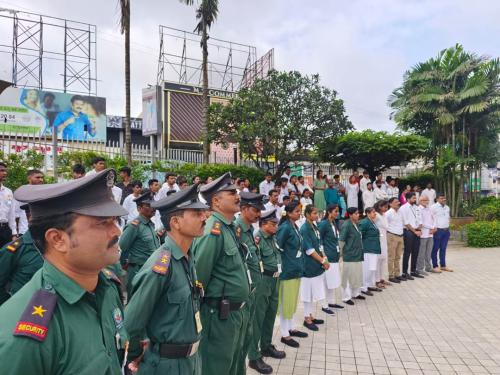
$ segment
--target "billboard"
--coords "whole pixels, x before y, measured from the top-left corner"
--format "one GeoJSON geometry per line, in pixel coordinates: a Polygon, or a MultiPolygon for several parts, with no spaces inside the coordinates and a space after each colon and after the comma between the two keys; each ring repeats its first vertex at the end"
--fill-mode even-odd
{"type": "Polygon", "coordinates": [[[4,133],[44,136],[51,136],[55,127],[58,139],[80,141],[91,140],[106,142],[106,99],[99,97],[75,95],[64,93],[24,88],[8,87],[0,96],[0,132],[4,133]]]}
{"type": "MultiPolygon", "coordinates": [[[[112,128],[123,129],[124,127],[124,117],[122,116],[118,116],[108,115],[107,118],[107,126],[108,128],[112,128]]],[[[142,128],[142,118],[132,118],[130,119],[131,125],[131,129],[136,130],[141,130],[142,128]]]]}
{"type": "Polygon", "coordinates": [[[162,102],[159,100],[160,91],[158,86],[147,88],[142,89],[142,116],[143,120],[142,125],[142,136],[156,135],[160,133],[160,112],[158,109],[158,104],[162,102]]]}

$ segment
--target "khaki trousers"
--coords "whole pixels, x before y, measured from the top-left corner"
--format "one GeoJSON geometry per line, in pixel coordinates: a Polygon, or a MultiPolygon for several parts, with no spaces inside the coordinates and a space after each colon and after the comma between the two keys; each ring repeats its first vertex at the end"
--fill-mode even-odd
{"type": "Polygon", "coordinates": [[[400,262],[404,247],[404,243],[403,236],[398,236],[388,232],[387,234],[388,246],[388,265],[389,277],[392,278],[397,277],[401,275],[400,266],[400,262]]]}

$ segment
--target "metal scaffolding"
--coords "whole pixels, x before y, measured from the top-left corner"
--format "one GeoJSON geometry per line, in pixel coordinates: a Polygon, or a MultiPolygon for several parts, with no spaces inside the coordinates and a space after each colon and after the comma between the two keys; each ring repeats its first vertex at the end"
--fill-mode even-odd
{"type": "MultiPolygon", "coordinates": [[[[160,51],[159,55],[157,81],[159,85],[164,81],[172,81],[185,84],[202,85],[202,51],[200,46],[201,36],[195,33],[160,25],[159,29],[160,41],[160,51]]],[[[208,44],[209,51],[208,62],[209,84],[210,88],[228,91],[237,91],[242,87],[245,80],[254,75],[251,71],[257,69],[257,47],[210,37],[208,44]]]]}
{"type": "Polygon", "coordinates": [[[16,86],[84,94],[93,96],[97,95],[97,59],[96,36],[97,29],[95,25],[48,16],[8,9],[0,8],[0,31],[9,28],[12,32],[0,32],[0,53],[11,54],[11,81],[16,86]]]}

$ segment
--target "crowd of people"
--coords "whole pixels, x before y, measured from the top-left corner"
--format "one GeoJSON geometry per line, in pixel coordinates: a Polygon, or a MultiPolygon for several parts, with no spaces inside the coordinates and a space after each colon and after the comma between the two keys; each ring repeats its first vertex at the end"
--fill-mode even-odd
{"type": "Polygon", "coordinates": [[[0,237],[3,242],[0,254],[0,359],[7,362],[12,374],[48,374],[92,371],[107,374],[135,373],[144,374],[245,374],[247,365],[262,374],[270,374],[274,370],[263,358],[285,358],[286,353],[272,344],[274,322],[278,315],[282,344],[297,348],[308,331],[297,329],[295,318],[300,299],[304,312],[301,326],[314,333],[338,309],[347,308],[397,284],[452,270],[446,264],[450,214],[444,195],[436,192],[429,183],[424,190],[408,186],[400,193],[395,178],[383,179],[379,173],[373,182],[365,171],[361,178],[356,171],[344,185],[337,174],[331,178],[318,171],[311,188],[303,176],[294,176],[288,167],[277,181],[268,173],[258,187],[252,187],[247,177],[234,178],[228,173],[213,179],[187,178],[167,172],[163,184],[152,178],[144,189],[141,181],[133,181],[128,166],[119,170],[121,183],[103,158],[96,158],[89,173],[80,165],[73,166],[73,181],[45,185],[42,171],[33,170],[28,173],[28,183],[14,193],[4,186],[8,166],[0,162],[0,237]]]}

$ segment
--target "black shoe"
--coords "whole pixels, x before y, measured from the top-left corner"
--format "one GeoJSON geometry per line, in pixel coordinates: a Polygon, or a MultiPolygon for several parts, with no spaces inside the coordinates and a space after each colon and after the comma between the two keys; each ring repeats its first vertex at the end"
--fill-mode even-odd
{"type": "Polygon", "coordinates": [[[273,372],[273,368],[264,362],[262,358],[260,358],[256,360],[250,360],[248,364],[250,366],[249,367],[262,374],[270,374],[273,372]]]}
{"type": "Polygon", "coordinates": [[[352,305],[351,306],[355,304],[354,301],[350,300],[343,302],[348,305],[352,305]]]}
{"type": "Polygon", "coordinates": [[[398,280],[403,281],[407,281],[406,277],[403,275],[396,277],[398,280]]]}
{"type": "Polygon", "coordinates": [[[414,280],[414,279],[411,275],[406,273],[407,274],[402,275],[407,279],[405,280],[414,280]]]}
{"type": "Polygon", "coordinates": [[[289,330],[289,332],[290,336],[295,337],[304,338],[308,337],[308,333],[297,330],[289,330]]]}
{"type": "Polygon", "coordinates": [[[334,313],[331,309],[327,308],[322,308],[322,311],[326,313],[326,314],[333,315],[334,315],[334,313]]]}
{"type": "Polygon", "coordinates": [[[362,294],[369,296],[373,296],[373,293],[369,291],[361,291],[362,294]]]}
{"type": "Polygon", "coordinates": [[[312,323],[307,323],[309,322],[305,321],[303,322],[303,326],[309,329],[310,330],[314,331],[318,331],[319,329],[316,324],[312,323]]]}
{"type": "Polygon", "coordinates": [[[412,276],[416,278],[424,278],[424,276],[417,272],[412,272],[411,275],[412,276]]]}
{"type": "Polygon", "coordinates": [[[289,339],[285,339],[282,337],[280,341],[286,345],[294,348],[298,348],[300,346],[298,342],[291,338],[289,339]]]}
{"type": "Polygon", "coordinates": [[[323,324],[324,324],[324,320],[322,319],[312,319],[312,321],[313,323],[318,325],[323,324]]]}
{"type": "Polygon", "coordinates": [[[382,289],[381,289],[377,287],[368,287],[368,290],[372,292],[382,292],[382,289]]]}
{"type": "Polygon", "coordinates": [[[286,353],[283,351],[277,350],[275,346],[274,345],[270,345],[267,349],[261,351],[261,354],[265,357],[269,357],[277,359],[282,359],[286,357],[286,353]]]}
{"type": "Polygon", "coordinates": [[[328,305],[330,308],[343,309],[344,307],[340,305],[336,304],[328,304],[328,305]]]}
{"type": "Polygon", "coordinates": [[[401,281],[397,278],[389,278],[389,281],[393,283],[401,283],[401,281]]]}
{"type": "Polygon", "coordinates": [[[359,295],[353,298],[355,299],[362,300],[366,300],[366,297],[359,295]]]}

